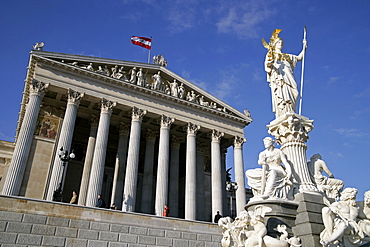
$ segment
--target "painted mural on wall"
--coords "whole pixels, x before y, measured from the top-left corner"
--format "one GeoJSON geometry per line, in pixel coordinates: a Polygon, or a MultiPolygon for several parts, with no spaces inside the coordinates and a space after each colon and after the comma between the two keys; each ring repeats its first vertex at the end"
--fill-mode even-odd
{"type": "Polygon", "coordinates": [[[60,121],[59,118],[45,115],[46,116],[40,116],[38,120],[37,128],[34,134],[42,137],[52,138],[50,139],[55,139],[59,126],[60,121]]]}

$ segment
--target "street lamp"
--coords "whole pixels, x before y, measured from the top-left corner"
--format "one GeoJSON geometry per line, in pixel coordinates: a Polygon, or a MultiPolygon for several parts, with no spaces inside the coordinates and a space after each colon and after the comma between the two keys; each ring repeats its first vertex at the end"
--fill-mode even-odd
{"type": "Polygon", "coordinates": [[[70,154],[68,150],[64,150],[62,146],[60,150],[58,153],[59,158],[63,163],[62,172],[57,190],[54,191],[53,197],[53,201],[61,202],[63,197],[63,193],[62,188],[63,181],[66,165],[69,161],[75,158],[75,155],[72,150],[70,154]]]}
{"type": "Polygon", "coordinates": [[[238,186],[236,182],[227,181],[226,184],[226,189],[229,193],[230,191],[230,216],[232,219],[234,215],[233,212],[233,192],[235,192],[238,188],[238,186]]]}

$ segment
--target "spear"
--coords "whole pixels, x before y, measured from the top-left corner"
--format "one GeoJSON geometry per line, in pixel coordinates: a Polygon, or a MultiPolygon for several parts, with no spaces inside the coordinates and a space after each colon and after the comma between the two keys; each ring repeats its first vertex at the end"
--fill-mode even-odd
{"type": "MultiPolygon", "coordinates": [[[[299,111],[299,115],[301,115],[302,107],[303,92],[303,88],[304,72],[304,66],[305,56],[305,52],[303,53],[302,62],[302,66],[301,79],[300,96],[299,111]]],[[[306,26],[304,26],[304,36],[303,40],[305,41],[306,39],[306,26]]],[[[305,45],[306,45],[304,42],[303,47],[303,49],[305,49],[305,45]]]]}

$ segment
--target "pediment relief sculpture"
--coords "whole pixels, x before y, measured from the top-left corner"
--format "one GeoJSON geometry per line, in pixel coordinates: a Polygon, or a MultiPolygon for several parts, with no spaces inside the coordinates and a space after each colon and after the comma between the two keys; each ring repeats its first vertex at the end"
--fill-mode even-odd
{"type": "Polygon", "coordinates": [[[61,63],[81,69],[80,72],[86,71],[85,75],[90,75],[94,76],[100,75],[106,81],[121,86],[135,88],[139,90],[145,88],[144,92],[154,91],[172,99],[198,108],[231,116],[240,118],[244,121],[251,121],[250,115],[240,114],[233,109],[228,109],[223,103],[208,97],[207,93],[197,89],[187,82],[182,81],[165,72],[166,68],[153,68],[154,64],[148,64],[148,67],[141,67],[132,65],[128,66],[120,64],[105,64],[100,61],[95,62],[85,61],[78,61],[70,59],[58,57],[53,57],[53,53],[49,56],[38,56],[38,59],[46,58],[50,62],[56,62],[61,63]],[[113,81],[110,79],[116,79],[113,81]]]}

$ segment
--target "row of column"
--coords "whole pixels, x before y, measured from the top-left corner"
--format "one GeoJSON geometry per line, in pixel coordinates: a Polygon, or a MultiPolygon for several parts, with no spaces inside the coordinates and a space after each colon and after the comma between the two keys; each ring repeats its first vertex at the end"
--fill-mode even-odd
{"type": "MultiPolygon", "coordinates": [[[[137,193],[141,124],[146,111],[133,107],[130,131],[128,125],[120,124],[120,132],[112,191],[112,201],[124,211],[135,211],[135,204],[137,193]]],[[[97,196],[101,191],[102,187],[111,113],[116,103],[102,98],[100,118],[92,116],[90,135],[88,142],[79,195],[79,205],[96,206],[97,196]]],[[[178,198],[179,158],[180,143],[176,136],[172,136],[170,146],[170,128],[175,119],[162,115],[160,123],[158,162],[154,211],[156,215],[162,215],[164,204],[169,204],[172,209],[171,214],[176,216],[178,207],[178,198]]],[[[3,194],[8,195],[18,195],[23,176],[44,91],[49,85],[34,80],[31,85],[29,101],[27,105],[26,110],[6,180],[4,185],[3,194]]],[[[204,184],[201,174],[205,174],[201,165],[203,157],[197,148],[196,135],[201,126],[189,122],[185,129],[187,133],[186,142],[186,171],[185,194],[185,219],[194,220],[202,212],[197,211],[197,203],[202,197],[201,191],[204,190],[204,184]]],[[[213,129],[211,140],[211,150],[212,212],[214,216],[217,211],[224,212],[222,197],[225,186],[222,182],[222,172],[220,143],[223,133],[213,129]]],[[[79,103],[84,94],[68,89],[68,102],[57,146],[58,150],[62,147],[66,150],[70,150],[79,103]]],[[[143,199],[141,207],[143,212],[150,212],[151,208],[153,180],[153,168],[155,136],[148,129],[144,169],[143,199]]],[[[234,157],[235,177],[240,189],[236,192],[237,202],[237,211],[241,213],[246,202],[245,197],[244,172],[242,154],[242,145],[246,139],[237,136],[234,141],[234,157]]],[[[60,183],[64,183],[63,172],[63,163],[55,157],[47,192],[46,200],[51,200],[60,183]]]]}

